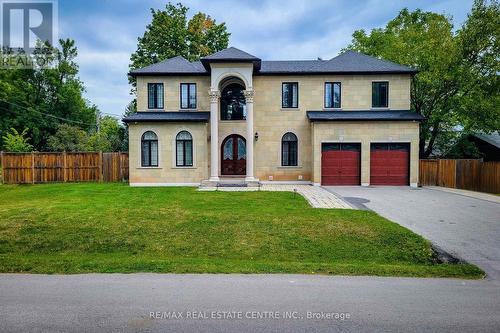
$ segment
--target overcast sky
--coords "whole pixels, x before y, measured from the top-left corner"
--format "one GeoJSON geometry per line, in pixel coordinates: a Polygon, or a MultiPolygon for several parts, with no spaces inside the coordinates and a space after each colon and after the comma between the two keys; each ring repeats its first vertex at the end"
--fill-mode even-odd
{"type": "MultiPolygon", "coordinates": [[[[256,0],[252,1],[222,0],[193,0],[181,2],[190,8],[189,16],[199,11],[209,14],[218,22],[226,22],[227,28],[231,34],[229,44],[266,60],[271,60],[331,58],[337,55],[340,49],[349,43],[353,31],[357,29],[369,29],[383,26],[404,7],[411,9],[419,8],[452,16],[456,28],[462,24],[471,8],[472,0],[436,0],[404,1],[370,0],[364,1],[352,0],[348,1],[340,0],[256,0]]],[[[138,37],[143,35],[146,26],[151,20],[150,8],[164,8],[167,1],[163,0],[59,0],[59,37],[75,39],[79,53],[80,76],[87,89],[86,96],[91,102],[97,105],[102,112],[121,115],[125,107],[132,98],[126,75],[131,53],[135,51],[138,37]]]]}

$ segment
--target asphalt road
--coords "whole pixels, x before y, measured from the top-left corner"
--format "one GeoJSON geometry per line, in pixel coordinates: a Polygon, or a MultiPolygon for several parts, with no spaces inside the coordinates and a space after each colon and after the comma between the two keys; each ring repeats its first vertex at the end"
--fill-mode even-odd
{"type": "Polygon", "coordinates": [[[294,275],[209,275],[125,274],[50,275],[1,274],[0,279],[0,332],[300,332],[499,332],[500,325],[500,282],[491,280],[469,281],[464,280],[360,277],[341,277],[294,275]],[[308,319],[308,312],[315,313],[323,318],[308,319]],[[195,315],[207,318],[191,319],[195,315]],[[173,319],[173,311],[179,318],[173,319]],[[287,313],[290,319],[283,318],[287,313]]]}
{"type": "Polygon", "coordinates": [[[464,259],[481,267],[491,279],[500,279],[500,203],[469,197],[462,195],[443,191],[435,188],[385,187],[360,187],[342,186],[332,187],[327,186],[326,189],[342,197],[353,205],[361,208],[365,207],[375,211],[381,215],[423,236],[436,245],[455,256],[464,259]]]}

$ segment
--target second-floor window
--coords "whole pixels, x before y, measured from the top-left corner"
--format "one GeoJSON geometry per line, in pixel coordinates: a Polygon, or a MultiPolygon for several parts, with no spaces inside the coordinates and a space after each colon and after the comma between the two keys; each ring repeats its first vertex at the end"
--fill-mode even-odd
{"type": "Polygon", "coordinates": [[[180,105],[181,103],[180,108],[183,109],[196,109],[197,102],[196,99],[196,84],[194,83],[181,83],[180,88],[180,101],[181,99],[180,105]]]}
{"type": "Polygon", "coordinates": [[[326,82],[325,85],[325,108],[340,108],[341,106],[341,83],[339,82],[326,82]]]}
{"type": "Polygon", "coordinates": [[[151,109],[163,109],[164,105],[163,83],[148,83],[148,108],[151,109]]]}
{"type": "Polygon", "coordinates": [[[384,81],[382,82],[372,82],[372,107],[377,108],[387,108],[388,106],[389,83],[390,82],[384,81]]]}
{"type": "Polygon", "coordinates": [[[282,83],[282,108],[298,108],[298,83],[296,82],[286,82],[282,83]]]}

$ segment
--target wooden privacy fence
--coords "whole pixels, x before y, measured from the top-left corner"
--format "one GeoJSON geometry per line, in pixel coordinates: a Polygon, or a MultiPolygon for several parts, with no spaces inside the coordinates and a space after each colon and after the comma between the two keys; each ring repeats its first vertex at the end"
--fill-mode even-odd
{"type": "Polygon", "coordinates": [[[439,160],[420,160],[419,175],[420,185],[425,186],[439,186],[498,194],[500,191],[500,162],[483,162],[480,160],[472,160],[468,159],[458,160],[443,159],[439,160]]]}
{"type": "Polygon", "coordinates": [[[2,180],[4,184],[40,183],[63,182],[112,182],[128,180],[128,153],[119,152],[113,153],[89,152],[44,152],[22,153],[11,153],[1,152],[2,180]]]}

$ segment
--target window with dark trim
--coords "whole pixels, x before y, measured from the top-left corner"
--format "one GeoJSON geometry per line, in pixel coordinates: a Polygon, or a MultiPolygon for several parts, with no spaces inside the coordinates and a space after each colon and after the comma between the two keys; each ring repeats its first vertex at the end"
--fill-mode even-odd
{"type": "Polygon", "coordinates": [[[388,107],[389,82],[385,81],[381,82],[372,82],[372,107],[388,107]]]}
{"type": "Polygon", "coordinates": [[[341,108],[341,83],[339,82],[325,82],[325,108],[341,108]]]}
{"type": "Polygon", "coordinates": [[[186,131],[182,131],[177,134],[176,139],[176,166],[181,167],[193,166],[193,144],[192,137],[190,133],[186,131]]]}
{"type": "Polygon", "coordinates": [[[180,108],[183,109],[196,109],[197,104],[196,93],[196,84],[194,83],[181,83],[180,86],[180,108]]]}
{"type": "Polygon", "coordinates": [[[298,142],[297,137],[294,133],[288,132],[282,136],[282,166],[298,166],[298,142]]]}
{"type": "Polygon", "coordinates": [[[151,131],[147,131],[142,135],[141,142],[141,167],[158,167],[158,139],[156,134],[151,131]]]}
{"type": "Polygon", "coordinates": [[[151,109],[163,109],[164,105],[164,94],[163,83],[148,83],[148,108],[151,109]]]}
{"type": "Polygon", "coordinates": [[[298,108],[298,82],[283,82],[282,85],[282,108],[298,108]]]}

